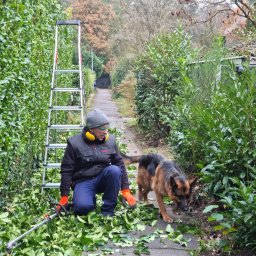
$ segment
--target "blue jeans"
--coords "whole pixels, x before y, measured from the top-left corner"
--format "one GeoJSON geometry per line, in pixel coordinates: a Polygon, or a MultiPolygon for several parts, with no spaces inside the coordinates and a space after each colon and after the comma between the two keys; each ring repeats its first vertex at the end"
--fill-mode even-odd
{"type": "Polygon", "coordinates": [[[73,197],[74,212],[79,215],[85,215],[96,208],[96,194],[103,193],[102,199],[103,203],[101,210],[104,216],[114,216],[114,210],[117,204],[117,199],[121,184],[121,169],[117,166],[111,165],[100,172],[96,177],[88,179],[79,183],[75,185],[73,197]]]}

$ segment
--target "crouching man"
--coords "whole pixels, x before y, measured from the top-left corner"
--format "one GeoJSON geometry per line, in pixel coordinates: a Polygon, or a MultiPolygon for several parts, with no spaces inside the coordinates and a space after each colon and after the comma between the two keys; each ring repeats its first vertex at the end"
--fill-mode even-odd
{"type": "MultiPolygon", "coordinates": [[[[122,195],[130,206],[136,206],[136,198],[130,193],[128,177],[124,163],[119,153],[114,135],[108,133],[109,122],[105,114],[97,109],[95,109],[87,114],[86,125],[83,129],[81,134],[70,137],[67,141],[67,146],[61,164],[61,183],[60,187],[61,197],[59,204],[64,206],[68,203],[68,199],[71,187],[73,190],[73,200],[74,212],[79,215],[85,215],[96,208],[96,194],[101,193],[103,202],[101,211],[104,216],[113,216],[115,208],[117,204],[118,194],[121,189],[122,195]]],[[[58,209],[62,208],[59,205],[58,209]]]]}

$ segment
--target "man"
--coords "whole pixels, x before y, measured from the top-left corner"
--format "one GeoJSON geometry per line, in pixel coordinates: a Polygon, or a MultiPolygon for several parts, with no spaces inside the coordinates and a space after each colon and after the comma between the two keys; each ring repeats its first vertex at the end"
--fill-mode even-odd
{"type": "Polygon", "coordinates": [[[101,193],[103,202],[101,211],[104,216],[113,216],[117,202],[118,194],[121,188],[122,195],[131,207],[136,205],[136,200],[130,192],[128,178],[125,166],[117,147],[115,137],[108,133],[109,122],[105,114],[97,109],[95,109],[87,114],[86,125],[80,134],[69,138],[67,142],[67,147],[61,165],[61,183],[60,187],[61,195],[60,205],[66,205],[68,202],[68,198],[71,187],[74,190],[73,195],[73,200],[74,212],[80,215],[84,215],[96,208],[96,194],[101,193]]]}

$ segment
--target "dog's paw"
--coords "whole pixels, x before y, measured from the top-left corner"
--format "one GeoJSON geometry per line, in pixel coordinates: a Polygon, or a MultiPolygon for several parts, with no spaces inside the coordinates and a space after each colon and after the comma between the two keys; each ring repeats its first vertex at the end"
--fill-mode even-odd
{"type": "Polygon", "coordinates": [[[173,219],[168,215],[167,214],[163,215],[160,213],[160,218],[162,218],[164,222],[169,223],[173,223],[173,219]]]}
{"type": "Polygon", "coordinates": [[[168,216],[167,218],[163,218],[163,220],[167,223],[171,223],[169,224],[173,223],[173,219],[168,216]]]}

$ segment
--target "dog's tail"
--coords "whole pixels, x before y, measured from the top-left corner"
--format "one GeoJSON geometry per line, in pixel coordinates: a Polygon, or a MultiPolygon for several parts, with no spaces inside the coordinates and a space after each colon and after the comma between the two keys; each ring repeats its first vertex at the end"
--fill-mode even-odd
{"type": "Polygon", "coordinates": [[[133,156],[128,156],[125,154],[121,152],[120,153],[120,154],[122,157],[125,165],[129,165],[134,163],[138,163],[140,159],[142,156],[143,155],[133,156]]]}

